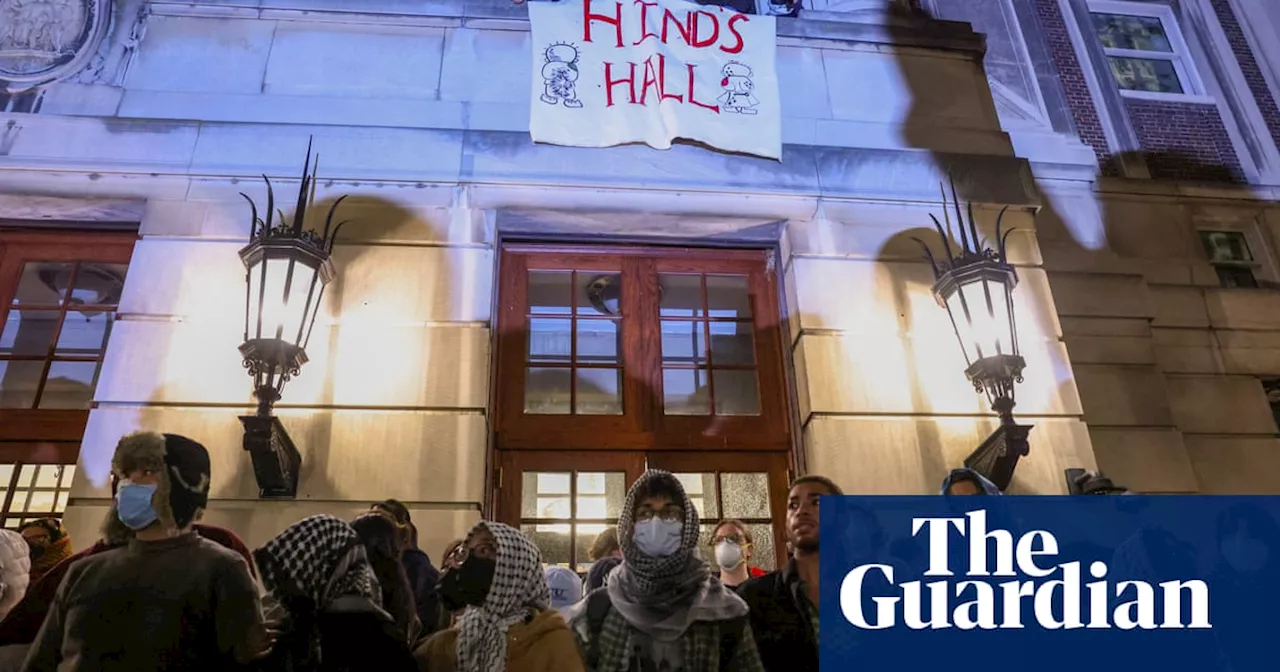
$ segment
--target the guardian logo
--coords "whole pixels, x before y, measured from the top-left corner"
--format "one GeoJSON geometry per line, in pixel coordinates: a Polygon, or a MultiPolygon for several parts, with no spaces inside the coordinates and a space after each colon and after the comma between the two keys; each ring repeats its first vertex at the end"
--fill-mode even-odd
{"type": "Polygon", "coordinates": [[[882,564],[859,565],[847,573],[840,586],[840,604],[843,617],[857,628],[871,630],[894,628],[900,621],[912,630],[950,628],[991,630],[1024,628],[1024,613],[1034,618],[1034,625],[1047,629],[1210,629],[1208,587],[1203,580],[1167,581],[1154,586],[1145,581],[1121,581],[1110,587],[1107,564],[1093,561],[1087,570],[1095,581],[1083,583],[1080,561],[1055,563],[1059,544],[1052,533],[1039,530],[1026,533],[1015,540],[1010,530],[987,530],[986,511],[972,511],[962,517],[912,518],[912,536],[927,532],[929,555],[926,577],[954,577],[948,545],[948,526],[953,526],[968,543],[968,577],[1010,577],[1010,581],[968,580],[895,583],[893,566],[882,564]],[[875,604],[873,619],[864,612],[864,594],[875,604]],[[992,572],[988,561],[989,541],[995,546],[995,568],[992,572]],[[1082,617],[1082,592],[1087,592],[1087,624],[1082,617]],[[1183,596],[1189,597],[1190,608],[1184,611],[1183,596]],[[928,599],[928,620],[922,616],[928,599]],[[1162,605],[1161,616],[1157,621],[1157,604],[1162,605]]]}

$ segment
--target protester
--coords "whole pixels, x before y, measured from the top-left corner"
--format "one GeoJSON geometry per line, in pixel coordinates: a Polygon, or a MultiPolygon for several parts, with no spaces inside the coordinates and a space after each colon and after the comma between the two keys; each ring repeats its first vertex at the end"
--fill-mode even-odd
{"type": "Polygon", "coordinates": [[[587,592],[597,589],[603,585],[607,576],[622,560],[622,552],[618,540],[616,526],[607,528],[597,536],[588,552],[588,558],[592,563],[586,578],[585,587],[587,592]]]}
{"type": "Polygon", "coordinates": [[[719,569],[720,582],[729,587],[736,587],[750,578],[764,576],[765,572],[758,567],[750,564],[754,550],[752,535],[744,523],[735,519],[725,519],[713,530],[710,544],[719,569]]]}
{"type": "Polygon", "coordinates": [[[629,490],[617,528],[624,560],[613,572],[603,590],[595,591],[568,611],[568,619],[589,670],[681,670],[685,672],[713,672],[717,670],[752,672],[763,670],[747,618],[747,604],[712,576],[709,567],[698,555],[699,515],[679,481],[669,472],[654,470],[646,471],[629,490]]]}
{"type": "Polygon", "coordinates": [[[210,480],[210,459],[204,446],[184,436],[137,431],[118,442],[111,466],[120,483],[105,526],[109,529],[121,524],[134,532],[129,544],[77,562],[70,567],[23,667],[32,671],[169,670],[222,670],[251,661],[270,644],[262,638],[257,590],[243,560],[234,553],[193,533],[191,527],[207,505],[210,480]]]}
{"type": "Polygon", "coordinates": [[[10,530],[0,530],[0,618],[5,617],[18,603],[23,597],[29,585],[31,562],[28,545],[21,535],[10,530]]]}
{"type": "Polygon", "coordinates": [[[583,581],[576,573],[566,567],[558,566],[548,566],[545,571],[545,577],[550,593],[550,604],[552,608],[562,612],[583,598],[583,581]]]}
{"type": "Polygon", "coordinates": [[[280,638],[262,669],[334,672],[353,672],[367,670],[402,672],[416,669],[407,642],[392,617],[382,607],[380,586],[355,528],[332,515],[315,515],[295,523],[254,553],[264,586],[281,609],[280,638]]]}
{"type": "Polygon", "coordinates": [[[418,639],[422,627],[416,612],[412,590],[404,567],[401,562],[401,549],[399,533],[394,522],[382,514],[370,513],[357,518],[352,524],[353,529],[357,532],[381,590],[381,604],[395,622],[397,631],[401,634],[405,642],[410,645],[418,639]]]}
{"type": "MultiPolygon", "coordinates": [[[[464,543],[464,539],[457,539],[447,545],[441,557],[441,572],[446,571],[451,568],[456,568],[459,564],[459,557],[464,543]]],[[[452,611],[441,599],[440,604],[440,617],[436,631],[444,630],[454,626],[457,618],[465,608],[464,606],[452,611]]],[[[439,591],[437,585],[437,599],[439,599],[439,591]]]]}
{"type": "Polygon", "coordinates": [[[447,566],[440,585],[441,597],[445,605],[467,605],[455,627],[435,634],[415,653],[420,669],[429,672],[581,672],[583,668],[572,638],[560,614],[549,608],[550,597],[538,547],[516,529],[499,523],[481,521],[471,529],[454,565],[447,566]]]}
{"type": "Polygon", "coordinates": [[[819,498],[824,495],[843,495],[842,490],[830,479],[814,474],[795,479],[788,493],[786,528],[792,556],[787,565],[782,569],[748,581],[739,587],[739,593],[750,607],[751,626],[757,637],[760,655],[767,672],[818,671],[819,614],[819,498]]]}
{"type": "Polygon", "coordinates": [[[34,582],[39,580],[53,568],[72,554],[71,540],[60,520],[53,518],[42,518],[20,525],[19,531],[29,548],[31,564],[30,580],[34,582]]]}
{"type": "MultiPolygon", "coordinates": [[[[28,645],[33,642],[49,611],[59,586],[72,564],[81,559],[93,556],[126,545],[133,535],[132,531],[122,525],[113,525],[104,533],[109,534],[89,548],[69,557],[49,571],[39,581],[33,581],[20,601],[0,624],[0,652],[12,645],[28,645]]],[[[256,576],[249,549],[235,533],[225,528],[199,523],[191,525],[194,532],[203,538],[216,543],[238,554],[242,559],[252,575],[256,576]]],[[[117,490],[115,480],[113,476],[113,498],[117,490]]],[[[0,670],[6,669],[0,664],[0,670]]]]}
{"type": "Polygon", "coordinates": [[[589,570],[584,585],[585,592],[589,593],[604,586],[610,574],[623,562],[622,558],[618,556],[609,555],[595,561],[589,570]]]}
{"type": "Polygon", "coordinates": [[[973,469],[963,467],[952,470],[943,480],[940,493],[946,495],[1003,495],[1000,489],[989,480],[973,469]]]}
{"type": "Polygon", "coordinates": [[[436,631],[442,614],[437,589],[440,575],[427,554],[419,548],[417,528],[413,523],[408,508],[397,499],[387,499],[372,506],[371,510],[388,516],[396,525],[402,550],[400,558],[412,590],[417,616],[424,629],[423,636],[436,631]]]}
{"type": "Polygon", "coordinates": [[[456,539],[447,545],[442,556],[442,569],[456,568],[460,564],[459,557],[462,551],[465,541],[464,539],[456,539]]]}

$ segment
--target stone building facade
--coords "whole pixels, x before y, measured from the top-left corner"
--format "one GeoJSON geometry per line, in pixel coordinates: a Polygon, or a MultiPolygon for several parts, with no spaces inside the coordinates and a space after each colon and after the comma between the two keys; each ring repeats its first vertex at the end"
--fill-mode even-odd
{"type": "MultiPolygon", "coordinates": [[[[15,303],[0,341],[5,525],[63,507],[74,536],[86,545],[109,503],[109,457],[120,435],[141,427],[190,435],[212,448],[214,477],[208,520],[233,527],[254,544],[311,512],[351,515],[388,496],[407,501],[431,555],[484,514],[527,525],[553,561],[579,560],[587,537],[613,517],[627,478],[647,464],[687,473],[710,518],[747,517],[766,536],[780,520],[781,486],[794,473],[825,473],[854,493],[929,493],[996,425],[964,376],[964,361],[914,240],[940,211],[938,184],[950,172],[989,237],[998,211],[1007,206],[1026,381],[1018,387],[1018,417],[1036,426],[1011,491],[1065,493],[1064,469],[1097,467],[1146,492],[1280,493],[1280,445],[1267,385],[1280,374],[1280,307],[1277,119],[1280,13],[1264,1],[934,0],[912,3],[825,0],[777,22],[784,150],[781,162],[722,154],[701,147],[581,149],[533,144],[528,134],[531,48],[525,7],[495,0],[191,0],[67,2],[60,17],[24,17],[56,32],[0,32],[0,299],[32,305],[24,337],[45,345],[17,347],[23,304],[15,303]],[[318,319],[307,363],[276,409],[305,460],[296,500],[262,500],[241,441],[252,392],[237,351],[244,324],[244,271],[236,252],[247,242],[250,214],[241,192],[262,203],[265,173],[288,202],[310,137],[319,153],[321,206],[348,194],[334,262],[339,274],[318,319]],[[557,320],[511,314],[515,304],[532,310],[557,263],[591,281],[613,270],[675,298],[680,274],[705,277],[701,320],[710,349],[749,343],[755,384],[707,364],[688,390],[651,354],[683,326],[658,322],[659,310],[619,322],[654,341],[614,340],[612,384],[579,372],[572,345],[566,376],[592,381],[591,404],[614,398],[619,422],[569,415],[541,424],[528,420],[534,368],[514,348],[557,320]],[[720,375],[756,389],[739,412],[698,395],[720,375]],[[738,302],[736,331],[717,332],[714,301],[738,302]],[[75,278],[97,274],[93,299],[76,299],[75,278]],[[642,382],[625,373],[632,355],[648,358],[642,382]],[[716,278],[747,278],[739,296],[716,278]],[[699,250],[673,263],[671,246],[699,250]]],[[[568,330],[593,323],[568,305],[568,330]]]]}

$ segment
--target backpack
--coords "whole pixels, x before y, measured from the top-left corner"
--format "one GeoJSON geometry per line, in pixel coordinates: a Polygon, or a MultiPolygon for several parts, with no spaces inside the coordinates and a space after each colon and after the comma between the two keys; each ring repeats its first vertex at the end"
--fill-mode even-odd
{"type": "MultiPolygon", "coordinates": [[[[589,672],[594,672],[598,669],[599,658],[598,636],[612,606],[607,590],[597,589],[586,596],[585,615],[590,636],[589,650],[587,654],[586,667],[589,672]]],[[[747,618],[743,617],[721,624],[720,633],[720,670],[728,670],[741,641],[747,624],[747,618]]]]}

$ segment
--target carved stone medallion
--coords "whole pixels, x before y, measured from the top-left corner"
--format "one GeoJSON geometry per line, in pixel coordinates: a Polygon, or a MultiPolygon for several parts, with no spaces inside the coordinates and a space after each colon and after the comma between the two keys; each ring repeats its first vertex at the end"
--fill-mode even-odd
{"type": "Polygon", "coordinates": [[[112,0],[0,0],[0,86],[11,91],[28,89],[78,72],[96,52],[108,28],[112,0]]]}

